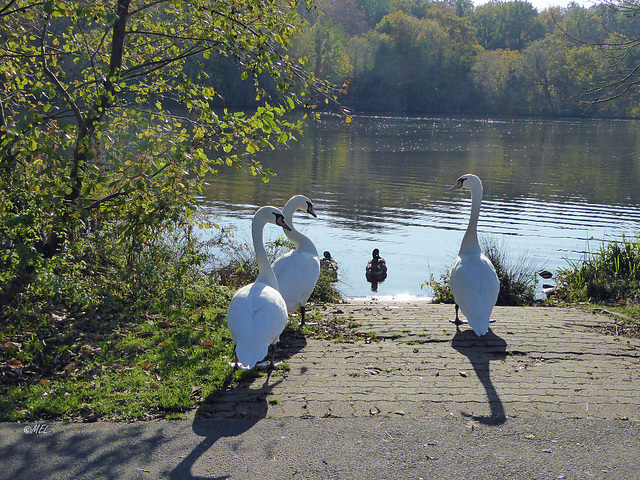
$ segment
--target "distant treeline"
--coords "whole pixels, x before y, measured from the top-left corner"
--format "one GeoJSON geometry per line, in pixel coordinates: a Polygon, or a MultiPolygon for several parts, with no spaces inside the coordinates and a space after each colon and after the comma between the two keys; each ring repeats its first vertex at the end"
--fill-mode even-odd
{"type": "MultiPolygon", "coordinates": [[[[602,4],[586,8],[573,4],[565,8],[555,7],[539,12],[527,1],[491,2],[475,8],[470,0],[448,0],[440,3],[423,0],[317,0],[318,9],[304,12],[308,24],[294,39],[288,54],[304,59],[305,67],[319,78],[326,78],[339,85],[348,82],[348,93],[339,99],[344,105],[357,111],[426,114],[452,113],[569,116],[640,117],[640,95],[636,87],[615,90],[617,81],[640,64],[640,53],[626,47],[628,42],[640,37],[640,24],[635,15],[602,4]],[[606,102],[593,102],[609,95],[618,97],[606,102]]],[[[222,95],[231,103],[250,103],[251,87],[231,80],[222,95]]],[[[216,64],[216,73],[234,78],[233,71],[216,64]]]]}

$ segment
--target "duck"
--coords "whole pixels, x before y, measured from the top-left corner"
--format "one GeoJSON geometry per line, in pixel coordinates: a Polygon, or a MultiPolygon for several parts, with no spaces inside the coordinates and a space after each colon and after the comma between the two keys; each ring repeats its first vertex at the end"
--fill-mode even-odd
{"type": "Polygon", "coordinates": [[[252,238],[259,272],[256,281],[240,288],[232,298],[227,313],[227,325],[235,345],[235,368],[238,368],[238,361],[245,368],[251,369],[268,355],[270,347],[273,347],[270,365],[273,369],[275,356],[275,346],[288,321],[287,306],[279,290],[277,279],[269,262],[263,242],[263,229],[268,222],[277,225],[288,231],[292,229],[285,220],[284,214],[277,208],[272,206],[263,206],[257,210],[252,220],[252,238]]]}
{"type": "Polygon", "coordinates": [[[336,260],[334,259],[329,251],[323,251],[323,258],[320,259],[320,264],[321,274],[325,275],[329,282],[335,282],[338,280],[337,273],[339,266],[336,260]]]}
{"type": "Polygon", "coordinates": [[[300,325],[305,326],[305,316],[306,304],[314,289],[320,274],[320,259],[314,243],[305,235],[295,228],[293,221],[293,214],[299,210],[303,211],[317,218],[311,200],[303,195],[295,195],[289,199],[282,210],[285,220],[291,229],[284,232],[291,242],[295,244],[296,248],[282,255],[274,261],[272,267],[278,281],[280,292],[286,303],[288,312],[292,313],[299,309],[301,317],[300,325]]]}
{"type": "Polygon", "coordinates": [[[369,282],[380,282],[387,278],[387,268],[386,261],[380,256],[378,247],[372,251],[372,259],[368,263],[366,267],[366,277],[369,282]]]}
{"type": "Polygon", "coordinates": [[[457,328],[464,323],[468,323],[478,337],[484,336],[487,332],[492,321],[490,317],[497,300],[500,289],[500,283],[493,264],[481,251],[477,236],[477,228],[483,192],[482,182],[478,176],[471,174],[467,174],[460,177],[450,190],[463,188],[470,189],[472,202],[469,222],[458,253],[450,269],[449,285],[454,298],[456,318],[452,322],[456,324],[457,328]],[[459,308],[467,319],[459,319],[458,312],[459,308]]]}

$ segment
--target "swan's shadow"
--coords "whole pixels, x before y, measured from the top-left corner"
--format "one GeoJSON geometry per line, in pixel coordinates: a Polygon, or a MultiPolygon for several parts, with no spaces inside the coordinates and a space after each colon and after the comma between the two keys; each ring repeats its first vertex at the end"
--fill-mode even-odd
{"type": "Polygon", "coordinates": [[[472,365],[485,390],[490,409],[490,416],[472,416],[472,418],[484,424],[497,425],[504,423],[506,419],[504,407],[490,377],[490,361],[504,359],[507,354],[507,342],[497,335],[490,329],[485,336],[479,337],[471,330],[462,331],[458,329],[452,341],[452,347],[467,357],[472,365]]]}
{"type": "MultiPolygon", "coordinates": [[[[216,402],[218,398],[225,395],[224,388],[208,397],[198,410],[194,419],[192,427],[194,433],[204,439],[167,475],[172,479],[202,480],[206,479],[213,480],[230,478],[226,475],[215,477],[209,477],[193,476],[192,470],[197,461],[221,438],[238,436],[249,430],[266,416],[268,408],[267,399],[273,387],[282,381],[281,379],[272,384],[268,384],[272,376],[268,375],[261,389],[248,389],[246,384],[233,388],[243,403],[231,418],[220,419],[216,418],[206,418],[211,416],[208,407],[216,402]]],[[[231,388],[227,385],[226,390],[230,392],[231,388]]]]}
{"type": "MultiPolygon", "coordinates": [[[[258,389],[252,388],[257,372],[254,370],[245,372],[243,379],[236,384],[232,384],[232,373],[222,387],[207,397],[196,413],[192,428],[195,434],[203,438],[199,445],[194,448],[170,473],[169,478],[184,479],[199,479],[205,477],[195,477],[191,472],[198,459],[203,455],[221,438],[238,436],[250,429],[267,415],[268,409],[268,400],[273,387],[282,382],[282,378],[272,383],[271,372],[266,375],[264,384],[258,389]]],[[[276,362],[285,361],[303,349],[306,345],[306,337],[295,328],[287,327],[281,335],[276,352],[276,362]]],[[[229,478],[225,476],[212,478],[229,478]]]]}

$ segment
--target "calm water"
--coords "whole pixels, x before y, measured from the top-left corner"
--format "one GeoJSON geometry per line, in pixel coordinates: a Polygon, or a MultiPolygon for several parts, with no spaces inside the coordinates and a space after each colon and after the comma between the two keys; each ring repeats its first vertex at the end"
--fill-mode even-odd
{"type": "MultiPolygon", "coordinates": [[[[475,173],[483,180],[484,196],[479,225],[479,236],[504,246],[513,262],[526,258],[538,267],[553,270],[567,265],[567,259],[580,260],[586,251],[599,249],[601,241],[636,235],[640,221],[640,123],[636,121],[446,118],[359,116],[349,124],[329,118],[306,129],[303,137],[286,149],[260,153],[259,160],[278,174],[267,184],[243,171],[221,170],[218,177],[210,180],[205,196],[199,200],[217,224],[238,226],[238,236],[249,240],[250,220],[257,206],[270,204],[282,207],[293,194],[303,193],[313,200],[318,219],[299,212],[295,217],[296,226],[313,240],[320,254],[327,249],[340,264],[340,290],[345,296],[432,295],[420,286],[432,274],[437,278],[446,271],[456,255],[469,218],[470,191],[448,191],[462,173],[475,173]],[[376,246],[388,263],[389,275],[373,294],[364,274],[367,261],[376,246]]],[[[266,241],[284,235],[270,224],[265,230],[266,241]]]]}

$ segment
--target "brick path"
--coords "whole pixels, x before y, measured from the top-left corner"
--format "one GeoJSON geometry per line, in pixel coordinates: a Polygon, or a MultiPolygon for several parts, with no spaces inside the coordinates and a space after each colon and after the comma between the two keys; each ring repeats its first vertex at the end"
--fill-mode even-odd
{"type": "Polygon", "coordinates": [[[325,318],[339,318],[359,324],[354,328],[364,336],[351,343],[300,337],[292,355],[286,360],[290,371],[256,378],[230,388],[215,400],[216,417],[300,418],[382,416],[414,418],[463,417],[482,423],[501,423],[507,418],[588,419],[626,419],[640,422],[640,340],[601,334],[595,328],[615,321],[607,316],[585,313],[572,308],[516,307],[495,307],[493,317],[496,321],[487,336],[478,338],[466,325],[457,330],[448,320],[453,314],[453,305],[436,305],[421,301],[352,300],[347,304],[320,307],[325,318]],[[374,341],[364,340],[375,335],[374,341]]]}

